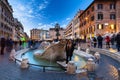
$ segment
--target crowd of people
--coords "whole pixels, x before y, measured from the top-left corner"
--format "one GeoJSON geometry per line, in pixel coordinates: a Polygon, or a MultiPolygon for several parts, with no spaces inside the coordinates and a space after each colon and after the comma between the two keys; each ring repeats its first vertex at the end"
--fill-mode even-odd
{"type": "Polygon", "coordinates": [[[116,34],[112,34],[112,36],[109,35],[103,36],[99,34],[95,37],[91,38],[92,39],[89,38],[87,42],[88,44],[88,46],[93,46],[95,48],[103,48],[103,45],[107,46],[106,47],[106,49],[113,48],[113,46],[116,46],[117,51],[119,52],[120,50],[120,32],[116,34]]]}
{"type": "Polygon", "coordinates": [[[11,50],[13,47],[13,42],[11,38],[4,39],[6,38],[2,37],[0,40],[0,48],[1,46],[0,54],[3,55],[4,55],[4,51],[6,48],[6,51],[11,51],[11,50]]]}
{"type": "MultiPolygon", "coordinates": [[[[96,36],[98,37],[92,37],[92,39],[90,39],[90,38],[86,40],[86,42],[90,48],[90,46],[91,46],[95,48],[103,48],[104,42],[106,46],[106,48],[109,48],[113,46],[114,45],[116,45],[116,47],[119,53],[120,49],[120,32],[116,34],[111,35],[113,36],[108,36],[108,35],[103,37],[103,36],[99,34],[99,35],[96,36]]],[[[0,39],[0,48],[1,46],[0,53],[2,55],[4,55],[4,50],[8,51],[9,52],[13,51],[11,50],[14,49],[16,50],[17,46],[16,48],[17,44],[20,50],[21,49],[25,47],[25,45],[29,48],[36,47],[36,43],[38,47],[42,42],[41,42],[29,40],[27,41],[14,41],[10,38],[4,39],[6,38],[2,37],[0,39]]],[[[73,55],[73,50],[74,52],[75,47],[79,47],[81,43],[85,42],[85,41],[82,40],[77,38],[77,39],[74,40],[70,39],[66,39],[65,49],[66,53],[66,63],[68,63],[71,59],[73,55]]]]}

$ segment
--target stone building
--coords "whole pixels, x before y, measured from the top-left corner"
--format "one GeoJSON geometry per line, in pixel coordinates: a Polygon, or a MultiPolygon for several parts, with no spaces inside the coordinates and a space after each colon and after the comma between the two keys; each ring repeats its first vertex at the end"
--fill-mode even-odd
{"type": "MultiPolygon", "coordinates": [[[[56,33],[55,29],[56,30],[55,28],[50,28],[49,31],[50,39],[52,40],[57,39],[56,33]]],[[[64,39],[65,35],[64,34],[64,29],[62,28],[59,29],[59,35],[60,33],[59,39],[64,39]]]]}
{"type": "Polygon", "coordinates": [[[120,0],[95,0],[83,11],[82,9],[82,13],[80,10],[78,13],[71,21],[67,26],[65,31],[65,35],[66,37],[70,37],[74,38],[75,36],[80,35],[77,37],[84,39],[84,38],[88,38],[96,35],[99,34],[103,35],[107,33],[116,33],[120,31],[120,14],[119,16],[120,12],[120,0]]]}
{"type": "Polygon", "coordinates": [[[73,34],[73,29],[72,20],[67,26],[65,30],[65,38],[72,38],[72,37],[74,33],[73,34]]]}
{"type": "Polygon", "coordinates": [[[12,39],[13,29],[13,16],[12,12],[13,14],[13,9],[12,8],[8,2],[7,0],[0,0],[0,37],[3,36],[7,38],[7,37],[11,37],[12,39]]]}
{"type": "Polygon", "coordinates": [[[80,20],[80,34],[82,38],[87,38],[85,37],[90,38],[88,37],[93,36],[99,34],[103,35],[107,33],[115,33],[120,31],[120,14],[119,16],[120,12],[120,0],[94,0],[87,8],[87,9],[83,11],[83,13],[79,16],[80,20]]]}
{"type": "Polygon", "coordinates": [[[65,37],[68,38],[79,38],[80,36],[80,22],[79,18],[80,14],[84,11],[83,10],[79,10],[72,20],[70,21],[65,30],[65,37]]]}
{"type": "Polygon", "coordinates": [[[49,40],[50,39],[49,35],[49,31],[48,30],[38,29],[33,29],[31,30],[30,31],[30,36],[32,40],[38,40],[36,41],[45,40],[49,40]]]}
{"type": "Polygon", "coordinates": [[[13,31],[13,40],[18,41],[23,37],[24,37],[24,29],[22,23],[21,25],[21,21],[20,23],[17,18],[14,18],[14,22],[13,31]]]}
{"type": "Polygon", "coordinates": [[[30,38],[33,40],[40,40],[40,34],[41,30],[39,29],[34,29],[30,30],[30,38]]]}

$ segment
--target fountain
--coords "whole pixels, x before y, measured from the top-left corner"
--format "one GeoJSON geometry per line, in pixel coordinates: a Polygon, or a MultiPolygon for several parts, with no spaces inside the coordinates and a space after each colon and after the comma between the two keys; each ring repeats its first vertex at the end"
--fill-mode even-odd
{"type": "MultiPolygon", "coordinates": [[[[52,67],[46,68],[49,70],[62,70],[59,64],[58,65],[56,61],[65,61],[66,55],[65,56],[65,51],[64,49],[66,41],[64,40],[63,40],[57,43],[51,43],[51,45],[50,45],[44,49],[29,50],[28,51],[23,54],[25,55],[21,54],[20,56],[22,57],[18,57],[20,58],[18,59],[22,61],[22,59],[27,58],[29,62],[29,64],[35,65],[46,66],[55,66],[58,68],[52,67]]],[[[86,60],[80,56],[76,54],[74,54],[72,58],[72,62],[73,60],[77,66],[78,69],[83,68],[86,64],[86,60]]]]}
{"type": "Polygon", "coordinates": [[[42,58],[47,60],[52,61],[65,60],[66,56],[65,55],[65,50],[64,49],[66,41],[64,40],[61,41],[57,43],[53,43],[49,46],[47,47],[43,53],[39,55],[39,53],[34,55],[37,57],[38,58],[42,58]]]}

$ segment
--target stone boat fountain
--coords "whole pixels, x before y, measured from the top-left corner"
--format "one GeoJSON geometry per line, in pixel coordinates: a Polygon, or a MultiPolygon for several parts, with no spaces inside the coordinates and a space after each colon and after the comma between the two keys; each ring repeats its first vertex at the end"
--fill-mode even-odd
{"type": "MultiPolygon", "coordinates": [[[[62,69],[58,63],[56,62],[59,61],[65,61],[66,56],[64,48],[65,46],[66,41],[62,40],[64,41],[61,41],[57,43],[52,43],[48,46],[44,48],[46,49],[41,48],[34,50],[29,50],[26,52],[20,55],[22,56],[18,58],[20,59],[18,60],[22,60],[24,58],[28,58],[29,63],[33,65],[34,63],[34,65],[38,65],[42,66],[40,65],[45,66],[57,66],[57,68],[53,67],[50,67],[47,69],[52,70],[62,70],[62,69]]],[[[76,66],[77,66],[78,70],[79,69],[83,68],[86,64],[86,60],[84,58],[77,54],[74,54],[72,58],[72,61],[74,61],[76,66]]]]}

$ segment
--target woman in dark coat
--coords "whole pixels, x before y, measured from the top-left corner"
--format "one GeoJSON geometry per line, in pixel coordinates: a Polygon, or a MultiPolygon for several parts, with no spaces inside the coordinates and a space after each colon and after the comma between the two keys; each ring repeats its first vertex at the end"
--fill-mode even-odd
{"type": "Polygon", "coordinates": [[[74,45],[72,41],[73,40],[68,40],[66,44],[65,51],[66,49],[66,63],[67,65],[68,61],[70,61],[72,57],[74,49],[74,45]]]}

